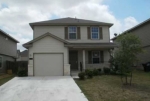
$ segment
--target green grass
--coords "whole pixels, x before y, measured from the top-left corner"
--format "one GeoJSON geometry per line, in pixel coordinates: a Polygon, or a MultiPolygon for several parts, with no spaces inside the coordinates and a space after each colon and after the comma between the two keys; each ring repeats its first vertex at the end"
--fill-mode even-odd
{"type": "Polygon", "coordinates": [[[131,86],[127,85],[129,86],[122,85],[121,81],[120,76],[107,75],[97,76],[92,79],[87,79],[83,81],[77,79],[75,80],[76,82],[83,92],[88,99],[90,101],[150,101],[150,73],[145,73],[142,71],[134,71],[133,76],[132,84],[131,86]]]}
{"type": "Polygon", "coordinates": [[[0,86],[7,82],[13,78],[14,78],[14,75],[12,75],[12,76],[1,79],[0,80],[0,86]]]}

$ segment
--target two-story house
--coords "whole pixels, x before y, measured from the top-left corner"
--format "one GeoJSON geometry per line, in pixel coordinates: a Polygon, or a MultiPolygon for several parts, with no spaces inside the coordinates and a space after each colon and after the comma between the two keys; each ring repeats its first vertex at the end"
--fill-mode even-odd
{"type": "Polygon", "coordinates": [[[84,71],[87,68],[103,68],[104,66],[108,66],[108,62],[110,58],[110,55],[109,50],[115,47],[116,45],[112,43],[110,43],[110,35],[109,28],[114,24],[95,21],[81,19],[71,18],[61,18],[63,19],[58,19],[46,21],[31,23],[30,24],[30,25],[33,30],[33,40],[24,44],[23,46],[29,50],[29,58],[28,71],[28,75],[35,76],[51,76],[49,75],[55,76],[66,75],[70,75],[70,71],[74,71],[82,69],[80,68],[82,67],[84,71]]]}
{"type": "Polygon", "coordinates": [[[6,61],[16,61],[17,49],[17,45],[18,41],[2,30],[0,28],[0,73],[5,73],[6,71],[6,61]]]}
{"type": "Polygon", "coordinates": [[[20,52],[20,50],[17,50],[17,61],[28,61],[28,50],[23,50],[25,51],[20,52]]]}

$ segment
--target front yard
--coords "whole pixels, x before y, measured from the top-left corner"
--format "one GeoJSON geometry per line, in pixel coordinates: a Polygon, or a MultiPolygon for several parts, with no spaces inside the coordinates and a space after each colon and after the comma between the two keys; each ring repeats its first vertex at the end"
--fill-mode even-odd
{"type": "Polygon", "coordinates": [[[13,78],[14,78],[14,75],[9,75],[11,76],[1,77],[0,75],[0,86],[7,82],[13,78]]]}
{"type": "Polygon", "coordinates": [[[142,71],[134,71],[133,75],[133,79],[132,86],[122,86],[121,79],[120,81],[120,76],[107,75],[97,76],[91,79],[87,79],[83,81],[81,80],[75,79],[76,82],[83,92],[88,99],[90,101],[150,101],[150,73],[145,73],[142,71]]]}

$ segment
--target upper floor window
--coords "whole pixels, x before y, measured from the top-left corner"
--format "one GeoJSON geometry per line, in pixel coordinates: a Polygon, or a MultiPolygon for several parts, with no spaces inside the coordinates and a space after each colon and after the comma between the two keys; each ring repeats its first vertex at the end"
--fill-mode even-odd
{"type": "Polygon", "coordinates": [[[91,39],[99,39],[99,27],[91,27],[91,39]]]}
{"type": "Polygon", "coordinates": [[[68,34],[69,39],[77,39],[77,27],[73,26],[69,26],[71,27],[68,27],[68,33],[69,35],[68,34]]]}

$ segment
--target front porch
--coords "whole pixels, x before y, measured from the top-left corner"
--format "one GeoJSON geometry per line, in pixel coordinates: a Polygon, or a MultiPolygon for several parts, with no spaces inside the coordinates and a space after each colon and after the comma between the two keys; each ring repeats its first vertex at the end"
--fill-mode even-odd
{"type": "Polygon", "coordinates": [[[101,69],[104,67],[109,67],[109,61],[111,53],[110,51],[112,48],[113,50],[115,46],[116,48],[116,44],[112,43],[73,43],[69,44],[65,44],[66,48],[67,46],[69,50],[69,57],[70,71],[71,75],[77,74],[76,75],[81,71],[84,71],[86,69],[102,68],[101,69]]]}
{"type": "Polygon", "coordinates": [[[84,71],[86,69],[102,68],[101,69],[104,67],[108,67],[109,66],[109,62],[108,62],[110,58],[110,49],[69,49],[69,58],[70,70],[71,76],[75,76],[79,74],[78,73],[81,71],[84,71]]]}

